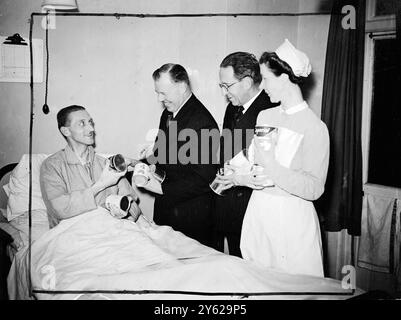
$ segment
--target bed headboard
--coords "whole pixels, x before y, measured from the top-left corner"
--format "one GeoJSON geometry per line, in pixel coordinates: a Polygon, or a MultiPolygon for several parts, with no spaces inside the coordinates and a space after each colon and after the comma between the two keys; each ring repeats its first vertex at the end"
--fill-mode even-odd
{"type": "Polygon", "coordinates": [[[2,180],[3,176],[4,176],[8,173],[12,171],[17,165],[19,163],[13,163],[6,165],[1,168],[0,169],[0,181],[2,180]]]}
{"type": "Polygon", "coordinates": [[[3,185],[4,185],[7,183],[6,178],[7,174],[8,174],[16,167],[18,163],[10,163],[0,168],[0,190],[1,188],[0,195],[0,208],[5,208],[7,203],[7,198],[6,194],[3,189],[3,185]]]}

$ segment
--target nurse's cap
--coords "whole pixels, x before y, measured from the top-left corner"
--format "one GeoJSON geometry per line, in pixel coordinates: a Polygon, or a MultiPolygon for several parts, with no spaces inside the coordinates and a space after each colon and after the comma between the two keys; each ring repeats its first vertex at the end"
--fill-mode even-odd
{"type": "Polygon", "coordinates": [[[312,69],[309,59],[306,54],[301,51],[297,49],[292,45],[288,39],[284,39],[286,40],[277,48],[275,52],[279,58],[287,63],[291,67],[293,72],[295,76],[307,77],[310,73],[312,69]]]}

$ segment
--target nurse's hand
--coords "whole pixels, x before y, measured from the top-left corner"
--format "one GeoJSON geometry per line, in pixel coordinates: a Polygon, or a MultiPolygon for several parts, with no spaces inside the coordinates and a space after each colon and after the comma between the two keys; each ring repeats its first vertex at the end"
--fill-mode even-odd
{"type": "Polygon", "coordinates": [[[254,165],[250,174],[254,176],[253,177],[250,182],[250,186],[249,184],[248,186],[254,189],[261,189],[274,186],[274,183],[265,172],[264,168],[263,167],[258,165],[254,165]]]}
{"type": "Polygon", "coordinates": [[[129,212],[131,216],[135,222],[137,221],[139,217],[142,213],[140,208],[136,202],[132,201],[131,204],[129,211],[129,212]]]}

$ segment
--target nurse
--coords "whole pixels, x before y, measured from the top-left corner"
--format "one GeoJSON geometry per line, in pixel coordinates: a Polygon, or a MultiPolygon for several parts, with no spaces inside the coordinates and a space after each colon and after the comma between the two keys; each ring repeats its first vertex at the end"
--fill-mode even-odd
{"type": "Polygon", "coordinates": [[[255,136],[252,145],[254,152],[254,162],[263,168],[263,175],[256,176],[256,170],[246,177],[240,174],[223,177],[228,185],[238,185],[245,184],[251,186],[255,189],[250,199],[244,219],[240,244],[242,256],[263,266],[277,269],[285,272],[323,277],[323,267],[321,237],[318,217],[312,202],[320,197],[324,190],[329,160],[329,137],[326,125],[317,117],[304,100],[299,85],[311,73],[311,65],[306,54],[298,50],[287,39],[276,51],[263,53],[259,61],[263,80],[261,85],[269,95],[272,102],[280,102],[279,106],[261,112],[257,119],[257,126],[267,126],[277,128],[277,136],[272,146],[268,149],[261,138],[255,136]],[[274,183],[269,186],[261,181],[262,176],[274,183]]]}

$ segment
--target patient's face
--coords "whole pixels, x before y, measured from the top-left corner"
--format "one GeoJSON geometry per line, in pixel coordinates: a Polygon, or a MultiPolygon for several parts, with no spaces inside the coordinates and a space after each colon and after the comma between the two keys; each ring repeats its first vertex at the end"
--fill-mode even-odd
{"type": "Polygon", "coordinates": [[[184,101],[185,83],[176,83],[172,81],[168,73],[161,73],[160,78],[155,81],[155,91],[157,95],[158,101],[162,103],[165,108],[170,112],[174,112],[178,110],[184,101]]]}
{"type": "Polygon", "coordinates": [[[69,126],[65,127],[66,129],[65,135],[71,140],[76,143],[80,144],[89,145],[93,145],[95,141],[95,135],[94,124],[93,120],[87,111],[83,110],[79,110],[69,114],[69,126]]]}

